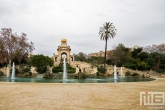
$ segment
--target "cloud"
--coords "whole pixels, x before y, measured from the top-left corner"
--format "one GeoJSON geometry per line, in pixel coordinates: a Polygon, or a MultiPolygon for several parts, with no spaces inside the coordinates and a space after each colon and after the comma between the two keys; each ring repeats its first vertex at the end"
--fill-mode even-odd
{"type": "Polygon", "coordinates": [[[58,1],[50,0],[41,0],[43,1],[33,0],[24,1],[20,0],[15,1],[5,0],[0,0],[0,28],[7,28],[9,27],[13,29],[13,32],[17,32],[19,35],[23,32],[27,34],[27,38],[34,43],[36,50],[33,52],[36,54],[42,54],[51,56],[57,51],[57,47],[61,44],[60,39],[64,38],[68,39],[68,43],[73,51],[70,52],[75,53],[81,52],[88,53],[97,52],[101,50],[104,50],[105,42],[100,40],[98,36],[99,29],[103,26],[103,23],[108,22],[112,22],[115,26],[117,30],[116,38],[108,40],[108,49],[111,49],[114,44],[122,43],[128,47],[132,47],[135,45],[151,45],[155,43],[159,44],[165,41],[165,33],[163,29],[165,28],[163,25],[165,22],[163,18],[165,8],[164,5],[165,1],[160,1],[150,0],[150,3],[146,0],[142,1],[137,0],[133,1],[129,0],[101,0],[89,0],[88,2],[83,0],[68,0],[70,1],[62,0],[58,1]]]}

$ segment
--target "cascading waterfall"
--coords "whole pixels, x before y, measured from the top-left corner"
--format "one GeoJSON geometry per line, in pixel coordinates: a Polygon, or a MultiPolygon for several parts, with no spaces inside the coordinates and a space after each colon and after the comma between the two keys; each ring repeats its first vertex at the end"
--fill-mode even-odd
{"type": "Polygon", "coordinates": [[[67,80],[67,76],[66,65],[66,58],[64,58],[63,65],[63,80],[67,80]]]}
{"type": "Polygon", "coordinates": [[[12,73],[11,79],[15,79],[15,65],[13,61],[12,73]]]}
{"type": "Polygon", "coordinates": [[[116,69],[116,65],[114,65],[114,79],[117,79],[117,74],[116,69]]]}

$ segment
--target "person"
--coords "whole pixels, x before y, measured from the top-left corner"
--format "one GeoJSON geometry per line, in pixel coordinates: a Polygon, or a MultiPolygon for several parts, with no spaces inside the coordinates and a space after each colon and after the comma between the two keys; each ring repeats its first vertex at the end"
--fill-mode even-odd
{"type": "Polygon", "coordinates": [[[79,71],[81,74],[81,68],[79,66],[79,71]]]}

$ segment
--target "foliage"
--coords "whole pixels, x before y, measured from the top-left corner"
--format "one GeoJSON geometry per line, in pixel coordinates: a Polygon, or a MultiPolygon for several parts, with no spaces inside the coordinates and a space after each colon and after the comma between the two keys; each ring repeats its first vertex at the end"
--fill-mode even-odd
{"type": "Polygon", "coordinates": [[[0,76],[3,76],[4,74],[1,70],[0,72],[0,76]]]}
{"type": "MultiPolygon", "coordinates": [[[[52,69],[53,74],[54,73],[63,72],[63,64],[58,65],[60,66],[54,67],[52,69]]],[[[66,65],[67,73],[75,73],[76,72],[76,68],[71,67],[68,63],[66,65]]]]}
{"type": "Polygon", "coordinates": [[[134,77],[138,77],[140,75],[137,73],[133,73],[132,76],[134,77]]]}
{"type": "Polygon", "coordinates": [[[43,76],[43,78],[47,79],[51,79],[54,78],[54,74],[52,73],[45,73],[43,76]]]}
{"type": "Polygon", "coordinates": [[[142,52],[138,54],[137,57],[138,58],[142,61],[146,60],[147,58],[148,60],[149,54],[150,53],[142,52]]]}
{"type": "Polygon", "coordinates": [[[71,67],[67,62],[66,66],[67,70],[67,73],[75,73],[76,72],[76,68],[71,67]]]}
{"type": "Polygon", "coordinates": [[[78,75],[76,74],[67,74],[67,79],[78,79],[78,75]]]}
{"type": "Polygon", "coordinates": [[[82,52],[80,52],[76,55],[75,56],[75,61],[82,61],[86,62],[87,61],[86,54],[82,52]]]}
{"type": "Polygon", "coordinates": [[[67,73],[75,73],[76,71],[76,69],[71,69],[73,70],[69,69],[71,70],[67,70],[67,73]]]}
{"type": "Polygon", "coordinates": [[[142,48],[138,48],[136,49],[135,49],[131,52],[132,56],[132,58],[137,58],[138,54],[142,51],[142,48]]]}
{"type": "Polygon", "coordinates": [[[89,78],[95,78],[97,76],[94,74],[86,74],[86,77],[89,78]]]}
{"type": "Polygon", "coordinates": [[[142,78],[145,78],[145,75],[143,73],[142,78]]]}
{"type": "Polygon", "coordinates": [[[60,65],[56,67],[53,67],[52,69],[53,74],[54,73],[63,72],[63,67],[64,66],[60,65]]]}
{"type": "Polygon", "coordinates": [[[2,28],[0,32],[0,57],[2,57],[2,61],[4,62],[6,58],[8,61],[10,65],[11,63],[11,62],[16,56],[18,59],[20,64],[21,62],[21,60],[26,57],[27,59],[28,54],[31,53],[34,49],[34,44],[32,42],[28,42],[28,38],[27,40],[26,35],[27,34],[23,33],[20,35],[15,34],[17,33],[13,34],[12,31],[12,29],[10,28],[2,28]]]}
{"type": "Polygon", "coordinates": [[[125,76],[130,76],[131,75],[130,71],[127,71],[125,74],[125,76]]]}
{"type": "Polygon", "coordinates": [[[99,67],[97,68],[98,72],[103,73],[107,72],[106,71],[106,68],[104,67],[99,67]]]}
{"type": "Polygon", "coordinates": [[[88,62],[94,65],[94,66],[99,65],[104,63],[104,59],[105,58],[101,57],[92,56],[92,57],[88,59],[88,62]]]}
{"type": "Polygon", "coordinates": [[[158,69],[154,71],[156,71],[156,72],[160,73],[165,74],[165,70],[163,69],[158,69]]]}
{"type": "Polygon", "coordinates": [[[112,61],[111,59],[112,63],[112,65],[122,66],[124,63],[125,62],[129,61],[131,58],[131,54],[129,50],[131,50],[123,45],[125,44],[119,44],[116,46],[114,46],[114,50],[112,56],[111,57],[112,61]]]}
{"type": "Polygon", "coordinates": [[[100,28],[99,33],[100,38],[101,40],[105,40],[105,47],[104,60],[104,66],[105,68],[106,61],[106,57],[107,53],[106,55],[107,51],[107,40],[115,37],[116,34],[116,30],[114,25],[112,24],[114,23],[106,22],[105,25],[104,23],[102,28],[100,28]]]}
{"type": "Polygon", "coordinates": [[[37,72],[41,73],[45,73],[47,70],[47,66],[43,66],[41,67],[37,67],[37,72]]]}
{"type": "Polygon", "coordinates": [[[32,75],[32,72],[25,72],[27,73],[23,74],[23,77],[29,78],[30,77],[34,77],[34,75],[32,75]]]}
{"type": "Polygon", "coordinates": [[[86,77],[86,73],[80,73],[79,71],[78,75],[78,79],[79,78],[85,79],[86,77]]]}
{"type": "Polygon", "coordinates": [[[22,69],[23,72],[26,73],[24,72],[29,72],[30,70],[30,68],[28,67],[26,67],[22,69]]]}
{"type": "Polygon", "coordinates": [[[141,70],[145,70],[149,69],[149,67],[147,63],[148,62],[142,61],[138,58],[135,59],[133,58],[131,59],[127,62],[126,61],[123,65],[128,68],[130,68],[136,70],[136,69],[141,70]]]}
{"type": "Polygon", "coordinates": [[[161,73],[165,73],[165,44],[155,45],[152,46],[152,49],[151,47],[143,48],[134,48],[132,52],[130,52],[130,49],[126,47],[122,44],[118,44],[117,46],[114,46],[114,49],[108,57],[111,58],[107,60],[107,64],[113,65],[122,66],[136,70],[148,70],[152,69],[153,70],[161,73]],[[154,50],[155,49],[157,50],[154,50]]]}
{"type": "Polygon", "coordinates": [[[30,58],[29,62],[31,66],[33,66],[37,67],[37,71],[40,73],[43,73],[47,71],[47,66],[51,66],[49,67],[53,66],[53,60],[47,56],[45,56],[41,54],[42,55],[34,55],[34,56],[30,58]]]}

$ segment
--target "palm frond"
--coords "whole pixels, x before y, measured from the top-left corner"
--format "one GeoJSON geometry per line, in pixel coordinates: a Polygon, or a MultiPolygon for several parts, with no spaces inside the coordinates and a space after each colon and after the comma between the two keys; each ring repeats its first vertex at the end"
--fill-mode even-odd
{"type": "Polygon", "coordinates": [[[116,27],[112,24],[114,23],[107,22],[106,21],[104,25],[103,23],[103,27],[101,27],[99,31],[99,35],[101,40],[107,40],[115,37],[116,33],[115,31],[118,30],[114,28],[116,27]]]}

